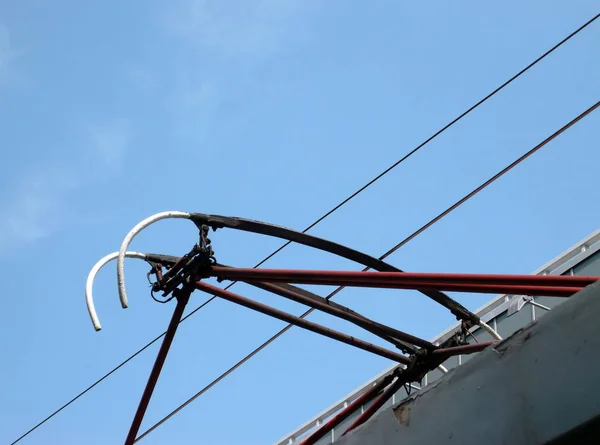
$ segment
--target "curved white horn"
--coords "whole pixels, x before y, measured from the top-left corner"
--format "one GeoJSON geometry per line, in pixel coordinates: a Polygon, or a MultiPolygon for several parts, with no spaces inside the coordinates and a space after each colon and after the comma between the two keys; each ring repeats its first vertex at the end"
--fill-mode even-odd
{"type": "Polygon", "coordinates": [[[124,261],[128,247],[135,236],[145,228],[158,221],[163,219],[178,218],[182,218],[189,219],[191,215],[187,212],[173,211],[165,211],[153,215],[145,219],[139,223],[127,234],[122,243],[119,252],[117,262],[117,277],[120,301],[123,308],[128,308],[128,301],[125,288],[124,271],[124,261]]]}
{"type": "MultiPolygon", "coordinates": [[[[92,294],[94,281],[97,274],[101,268],[111,261],[117,258],[120,252],[114,252],[100,259],[92,268],[89,273],[86,281],[85,292],[86,302],[89,314],[95,330],[97,331],[101,330],[101,325],[96,312],[92,294]]],[[[146,259],[146,255],[138,252],[127,251],[125,254],[126,257],[131,258],[146,259]]]]}
{"type": "Polygon", "coordinates": [[[491,327],[482,320],[479,321],[479,326],[482,328],[491,335],[494,339],[499,341],[503,338],[491,327]]]}

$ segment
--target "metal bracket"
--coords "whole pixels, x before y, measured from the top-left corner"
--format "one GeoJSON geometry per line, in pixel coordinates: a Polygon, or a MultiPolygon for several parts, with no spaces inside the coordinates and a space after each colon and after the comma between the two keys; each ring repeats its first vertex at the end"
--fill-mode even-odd
{"type": "Polygon", "coordinates": [[[526,298],[524,296],[518,295],[520,296],[513,296],[509,301],[509,303],[507,311],[507,317],[509,317],[521,310],[521,309],[527,302],[526,298]]]}

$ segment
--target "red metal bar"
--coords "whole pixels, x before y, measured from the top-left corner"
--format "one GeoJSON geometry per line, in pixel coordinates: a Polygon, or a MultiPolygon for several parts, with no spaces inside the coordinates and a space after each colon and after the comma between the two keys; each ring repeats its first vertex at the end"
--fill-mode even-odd
{"type": "Polygon", "coordinates": [[[241,296],[234,293],[206,283],[199,281],[194,284],[197,289],[270,316],[305,329],[325,336],[378,355],[400,363],[407,364],[411,361],[405,356],[359,339],[325,327],[285,312],[241,296]]]}
{"type": "Polygon", "coordinates": [[[389,374],[363,394],[351,403],[344,409],[332,418],[320,428],[299,444],[302,445],[314,445],[317,441],[323,437],[351,415],[363,405],[374,399],[394,378],[394,374],[389,374]]]}
{"type": "Polygon", "coordinates": [[[432,356],[437,357],[442,357],[446,358],[457,355],[466,355],[474,353],[479,352],[496,343],[494,340],[489,342],[484,342],[466,345],[444,348],[440,348],[435,350],[431,352],[432,356]]]}
{"type": "Polygon", "coordinates": [[[164,273],[161,279],[159,279],[159,282],[163,282],[163,283],[174,275],[182,269],[188,260],[190,255],[191,254],[185,254],[176,261],[171,268],[164,273]]]}
{"type": "MultiPolygon", "coordinates": [[[[391,282],[383,282],[369,283],[353,282],[344,280],[343,284],[339,284],[342,280],[337,281],[311,280],[294,280],[298,284],[331,285],[353,287],[386,288],[414,290],[441,290],[457,292],[482,293],[497,293],[513,295],[545,296],[568,297],[583,289],[579,287],[530,286],[492,285],[443,283],[439,282],[435,284],[423,284],[419,282],[405,282],[401,283],[391,282]]],[[[238,281],[253,283],[254,281],[246,279],[238,279],[238,281]]]]}
{"type": "Polygon", "coordinates": [[[393,383],[386,388],[383,392],[348,428],[342,435],[343,436],[364,423],[368,420],[391,398],[403,385],[407,383],[407,379],[401,374],[393,383]]]}
{"type": "Polygon", "coordinates": [[[384,282],[388,281],[401,282],[429,282],[434,283],[439,282],[473,284],[500,284],[517,285],[583,287],[600,280],[599,276],[566,276],[544,275],[494,274],[469,274],[435,273],[395,272],[330,271],[312,270],[264,269],[213,267],[210,275],[231,279],[295,282],[299,280],[314,280],[318,279],[335,280],[336,284],[343,280],[351,281],[356,279],[362,282],[368,282],[380,280],[384,282]]]}
{"type": "Polygon", "coordinates": [[[337,285],[360,287],[378,287],[404,289],[433,290],[447,290],[459,292],[494,293],[502,293],[523,295],[567,297],[581,290],[583,285],[592,283],[597,277],[530,276],[482,275],[422,274],[390,272],[360,272],[270,270],[224,268],[214,267],[209,274],[216,277],[244,281],[267,281],[306,284],[337,285]],[[517,284],[505,284],[508,277],[516,279],[517,284]],[[475,283],[467,282],[465,277],[470,277],[474,279],[475,283]],[[493,281],[500,276],[499,282],[493,281]]]}
{"type": "Polygon", "coordinates": [[[322,298],[317,299],[302,295],[300,293],[269,283],[257,282],[253,282],[252,285],[292,300],[299,303],[304,304],[353,323],[377,335],[384,334],[388,336],[408,343],[414,345],[428,349],[434,349],[437,347],[428,341],[374,321],[360,315],[352,311],[346,307],[322,298]]]}
{"type": "MultiPolygon", "coordinates": [[[[401,283],[389,282],[364,283],[360,282],[353,283],[344,281],[342,285],[337,282],[316,280],[310,282],[306,280],[297,284],[333,285],[337,286],[379,288],[414,290],[437,290],[457,292],[478,293],[486,293],[516,295],[541,296],[568,297],[584,289],[580,287],[560,287],[550,286],[498,285],[450,283],[439,282],[435,284],[425,284],[418,282],[405,282],[401,283]]],[[[241,281],[251,281],[242,279],[241,281]]]]}
{"type": "Polygon", "coordinates": [[[468,354],[481,351],[495,342],[477,343],[476,344],[445,348],[438,349],[432,352],[432,356],[428,363],[419,365],[411,371],[405,371],[375,400],[373,404],[368,407],[344,433],[344,435],[361,425],[371,418],[403,385],[411,381],[415,380],[415,376],[426,371],[434,368],[445,360],[447,357],[460,354],[468,354]]]}
{"type": "Polygon", "coordinates": [[[137,435],[160,374],[171,345],[190,295],[193,289],[181,290],[177,297],[177,303],[151,372],[133,420],[124,445],[133,445],[137,435]]]}

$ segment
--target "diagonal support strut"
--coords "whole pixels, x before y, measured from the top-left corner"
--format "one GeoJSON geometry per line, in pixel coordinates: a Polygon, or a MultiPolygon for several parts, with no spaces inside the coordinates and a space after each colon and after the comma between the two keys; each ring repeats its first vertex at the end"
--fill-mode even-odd
{"type": "Polygon", "coordinates": [[[156,385],[174,337],[182,317],[183,313],[193,289],[194,288],[186,287],[176,291],[176,295],[177,303],[172,316],[168,327],[143,393],[128,434],[125,441],[125,445],[132,445],[134,444],[144,416],[156,385]]]}

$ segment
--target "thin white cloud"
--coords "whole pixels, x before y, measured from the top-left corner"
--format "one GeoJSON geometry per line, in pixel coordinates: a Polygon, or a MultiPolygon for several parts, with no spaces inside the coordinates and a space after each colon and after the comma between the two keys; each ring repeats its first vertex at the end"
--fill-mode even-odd
{"type": "Polygon", "coordinates": [[[158,82],[153,72],[147,69],[144,69],[140,67],[132,67],[126,70],[125,74],[129,81],[136,87],[142,90],[147,91],[154,90],[158,86],[158,82]]]}
{"type": "MultiPolygon", "coordinates": [[[[98,173],[111,173],[120,167],[131,137],[129,122],[121,118],[79,126],[84,131],[83,140],[78,140],[84,148],[71,157],[68,163],[52,163],[28,167],[21,172],[17,172],[16,178],[12,185],[3,190],[3,205],[0,209],[0,257],[13,250],[24,247],[52,235],[65,227],[71,217],[72,205],[69,205],[72,195],[98,181],[104,181],[105,176],[98,173]]],[[[14,59],[22,54],[13,47],[9,30],[5,25],[0,24],[0,86],[17,84],[22,78],[14,75],[14,59]]]]}
{"type": "Polygon", "coordinates": [[[215,83],[192,76],[188,73],[180,72],[175,78],[165,101],[165,105],[169,114],[173,118],[172,123],[175,136],[193,140],[197,142],[201,141],[211,125],[215,112],[220,105],[219,101],[221,97],[215,83]]]}
{"type": "MultiPolygon", "coordinates": [[[[61,224],[68,209],[65,205],[65,199],[71,191],[77,187],[79,183],[72,169],[61,166],[48,165],[42,168],[30,168],[19,175],[12,187],[3,191],[3,205],[0,210],[0,256],[15,248],[37,241],[49,235],[61,224]]],[[[17,80],[14,75],[14,61],[21,53],[13,47],[9,30],[5,25],[0,24],[0,87],[18,84],[17,80]]]]}
{"type": "Polygon", "coordinates": [[[24,247],[48,237],[65,228],[66,224],[81,224],[83,220],[72,213],[71,197],[97,182],[107,180],[100,173],[110,173],[121,166],[122,159],[130,139],[130,129],[124,120],[116,120],[111,122],[87,126],[85,149],[79,153],[80,156],[72,157],[69,164],[62,163],[58,165],[52,163],[27,169],[19,175],[13,185],[3,192],[4,203],[0,211],[0,257],[15,249],[24,247]],[[89,170],[89,165],[93,165],[93,170],[89,170]],[[101,160],[100,168],[97,160],[101,160]]]}
{"type": "Polygon", "coordinates": [[[62,167],[49,166],[47,167],[30,170],[22,174],[12,189],[4,193],[6,201],[0,213],[0,254],[4,254],[11,250],[40,240],[50,235],[61,226],[67,216],[68,209],[66,199],[70,193],[79,186],[80,182],[71,169],[62,167]]]}
{"type": "Polygon", "coordinates": [[[16,50],[12,44],[9,29],[4,25],[0,23],[0,87],[5,87],[16,82],[13,71],[14,60],[20,55],[20,52],[16,50]]]}
{"type": "Polygon", "coordinates": [[[215,85],[206,81],[198,80],[195,81],[188,76],[180,76],[174,83],[174,91],[173,98],[176,105],[184,110],[193,110],[199,107],[205,107],[209,104],[214,103],[216,96],[215,85]]]}
{"type": "Polygon", "coordinates": [[[169,32],[186,39],[189,43],[227,58],[250,56],[255,57],[271,53],[281,48],[282,40],[289,35],[290,22],[307,9],[307,0],[279,0],[227,1],[185,0],[169,10],[166,17],[166,25],[169,32]]]}
{"type": "Polygon", "coordinates": [[[0,70],[5,69],[9,61],[12,56],[12,52],[10,44],[10,35],[8,29],[5,25],[0,24],[0,70]]]}
{"type": "Polygon", "coordinates": [[[174,59],[172,77],[165,85],[166,105],[173,120],[173,131],[176,136],[197,141],[201,141],[211,129],[210,122],[230,97],[235,96],[240,85],[237,79],[237,72],[245,82],[250,82],[256,68],[298,40],[305,40],[310,33],[306,21],[316,4],[310,0],[227,0],[219,1],[197,0],[176,0],[170,3],[161,20],[166,34],[174,38],[167,57],[174,59]]]}
{"type": "Polygon", "coordinates": [[[122,119],[117,119],[100,123],[96,123],[87,125],[91,148],[98,158],[105,163],[106,166],[115,169],[120,168],[122,163],[124,154],[130,141],[131,135],[130,127],[128,122],[122,119]]]}

